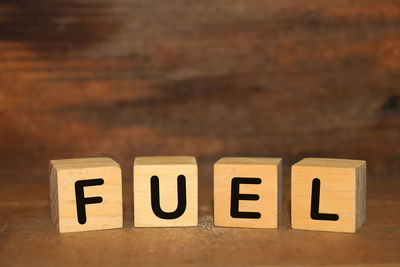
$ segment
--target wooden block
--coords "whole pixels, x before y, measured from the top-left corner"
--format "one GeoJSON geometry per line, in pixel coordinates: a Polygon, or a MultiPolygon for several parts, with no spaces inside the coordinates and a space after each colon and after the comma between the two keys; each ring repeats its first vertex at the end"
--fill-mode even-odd
{"type": "Polygon", "coordinates": [[[57,226],[60,233],[65,232],[73,232],[117,228],[122,227],[123,223],[122,198],[122,190],[121,169],[117,162],[109,158],[82,158],[78,159],[50,160],[50,196],[51,216],[52,220],[57,226]]]}
{"type": "Polygon", "coordinates": [[[167,227],[198,226],[198,169],[195,157],[170,157],[136,157],[134,164],[134,219],[136,227],[167,227]]]}
{"type": "Polygon", "coordinates": [[[329,231],[340,232],[348,232],[352,233],[356,232],[365,221],[366,199],[366,162],[361,160],[332,159],[316,158],[306,158],[292,166],[292,174],[291,213],[292,228],[297,229],[329,231]]]}
{"type": "Polygon", "coordinates": [[[222,158],[214,164],[214,222],[215,226],[235,227],[262,228],[278,228],[281,203],[281,158],[222,158]]]}

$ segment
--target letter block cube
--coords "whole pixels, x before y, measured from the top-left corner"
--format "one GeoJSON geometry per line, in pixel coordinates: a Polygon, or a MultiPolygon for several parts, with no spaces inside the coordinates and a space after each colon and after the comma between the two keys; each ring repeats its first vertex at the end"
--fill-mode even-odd
{"type": "Polygon", "coordinates": [[[198,226],[198,169],[195,157],[177,156],[171,156],[169,157],[136,157],[134,164],[134,217],[135,227],[173,227],[194,226],[198,226]]]}
{"type": "Polygon", "coordinates": [[[359,160],[333,159],[316,158],[306,158],[292,166],[291,218],[292,228],[297,229],[342,232],[347,232],[352,233],[356,232],[365,220],[366,198],[366,162],[359,160]]]}
{"type": "Polygon", "coordinates": [[[216,226],[258,228],[277,228],[279,221],[281,202],[281,158],[222,158],[214,164],[214,225],[216,226]]]}
{"type": "Polygon", "coordinates": [[[52,221],[56,224],[60,233],[117,228],[121,228],[123,224],[122,197],[122,190],[121,169],[117,162],[109,158],[82,158],[78,159],[50,160],[50,204],[52,221]]]}

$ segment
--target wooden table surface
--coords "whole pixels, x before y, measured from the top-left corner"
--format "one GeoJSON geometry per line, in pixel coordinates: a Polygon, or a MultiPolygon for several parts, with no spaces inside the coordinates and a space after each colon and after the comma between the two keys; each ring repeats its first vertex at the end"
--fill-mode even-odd
{"type": "MultiPolygon", "coordinates": [[[[175,264],[214,265],[229,264],[235,265],[286,264],[351,264],[378,264],[400,264],[400,208],[399,181],[393,180],[383,184],[377,179],[369,179],[366,224],[355,234],[294,230],[290,228],[290,204],[288,178],[285,182],[282,222],[277,230],[228,228],[214,227],[212,212],[212,185],[210,177],[200,175],[199,227],[179,228],[133,228],[131,194],[124,194],[124,228],[111,230],[59,234],[49,220],[48,185],[25,187],[7,187],[0,190],[1,195],[0,208],[1,213],[0,230],[0,266],[89,266],[125,266],[135,264],[146,265],[175,264]]],[[[126,188],[133,185],[125,183],[126,188]]]]}
{"type": "Polygon", "coordinates": [[[237,264],[376,264],[400,262],[400,178],[400,0],[331,1],[309,0],[264,0],[254,1],[232,0],[177,1],[165,0],[2,0],[0,4],[0,265],[70,266],[75,265],[122,265],[126,263],[237,264]],[[304,157],[329,157],[367,160],[368,169],[367,224],[356,234],[326,233],[290,230],[289,194],[290,166],[304,157]],[[50,159],[110,156],[121,164],[124,184],[125,229],[60,235],[50,223],[48,203],[48,164],[50,159]],[[212,227],[212,163],[224,156],[250,156],[283,157],[285,182],[283,220],[279,230],[229,229],[212,227]],[[132,229],[132,165],[134,157],[150,155],[189,155],[198,158],[200,170],[200,227],[183,229],[132,229]]]}

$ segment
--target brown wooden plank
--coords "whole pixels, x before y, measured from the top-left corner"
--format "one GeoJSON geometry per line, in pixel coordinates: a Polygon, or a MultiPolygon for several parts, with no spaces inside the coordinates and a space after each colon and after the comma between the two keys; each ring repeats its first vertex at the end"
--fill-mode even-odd
{"type": "MultiPolygon", "coordinates": [[[[207,258],[213,263],[245,263],[241,257],[251,263],[308,263],[311,255],[302,245],[312,241],[314,236],[331,251],[337,251],[338,263],[385,263],[398,261],[394,240],[398,237],[395,215],[383,215],[384,207],[395,213],[396,196],[384,194],[398,183],[400,148],[400,4],[398,0],[332,1],[300,0],[274,1],[208,0],[204,1],[70,0],[5,1],[0,2],[0,189],[1,219],[7,226],[0,233],[0,255],[13,255],[0,263],[23,265],[32,256],[31,262],[43,263],[48,252],[54,252],[51,263],[58,264],[58,255],[67,263],[76,263],[78,253],[64,254],[59,247],[52,249],[51,244],[65,244],[65,248],[73,249],[73,237],[62,239],[52,233],[45,216],[48,187],[48,163],[49,159],[96,156],[111,156],[122,165],[124,184],[131,184],[133,158],[137,156],[168,155],[194,155],[200,164],[199,180],[205,191],[212,178],[212,163],[223,156],[272,156],[284,158],[284,173],[289,179],[289,165],[305,157],[335,157],[367,160],[368,176],[377,181],[373,186],[381,188],[372,192],[372,221],[385,216],[382,224],[375,223],[357,238],[349,237],[344,250],[339,242],[344,236],[293,233],[285,230],[263,234],[241,230],[230,232],[206,227],[185,231],[185,235],[197,238],[182,240],[182,246],[198,243],[201,248],[197,253],[181,248],[187,255],[176,258],[187,263],[207,258]],[[26,232],[35,243],[19,261],[15,256],[26,232]],[[274,245],[269,235],[282,238],[284,242],[274,245]],[[229,243],[237,244],[224,250],[217,249],[229,243]],[[36,208],[30,210],[27,205],[30,200],[36,208]],[[41,241],[48,251],[39,251],[41,241]],[[301,235],[298,244],[290,240],[301,235]],[[287,250],[294,256],[285,259],[287,250]],[[252,237],[241,240],[245,233],[252,237]],[[25,231],[26,223],[33,225],[25,231]]],[[[149,240],[160,233],[155,230],[146,233],[124,228],[121,232],[88,233],[88,238],[107,256],[106,249],[99,241],[103,239],[112,244],[114,237],[134,246],[135,239],[149,240]]],[[[164,259],[173,260],[174,250],[167,247],[168,242],[178,239],[179,233],[168,229],[166,240],[158,247],[149,247],[137,263],[155,262],[158,249],[168,252],[164,259]]],[[[116,249],[112,253],[123,258],[119,263],[132,262],[139,253],[116,249]]],[[[128,185],[124,190],[124,198],[130,199],[132,191],[128,185]]],[[[329,263],[330,257],[320,257],[314,263],[329,263]]],[[[205,195],[201,199],[209,205],[212,196],[205,195]]],[[[203,208],[203,215],[208,217],[209,208],[203,208]]],[[[129,210],[131,203],[124,201],[125,208],[129,210]]],[[[98,263],[95,258],[86,263],[98,263]]]]}
{"type": "Polygon", "coordinates": [[[398,212],[400,203],[398,192],[399,184],[397,180],[388,180],[383,184],[380,179],[369,179],[366,224],[355,234],[294,230],[290,228],[290,194],[288,186],[288,179],[284,179],[283,218],[278,229],[248,229],[213,227],[212,210],[212,184],[210,180],[200,181],[199,227],[181,228],[134,228],[132,217],[132,198],[124,199],[126,205],[124,213],[124,228],[111,230],[59,234],[50,220],[48,201],[42,199],[47,192],[47,185],[32,187],[19,186],[0,191],[2,198],[0,205],[0,265],[5,266],[25,266],[29,264],[36,266],[95,266],[102,265],[123,266],[135,264],[150,265],[167,264],[171,265],[182,264],[202,265],[211,264],[252,265],[269,264],[297,264],[316,265],[327,264],[334,265],[343,264],[352,265],[357,264],[361,265],[388,264],[398,265],[400,258],[398,251],[400,235],[400,217],[398,212]],[[3,199],[9,194],[8,200],[3,199]]]}

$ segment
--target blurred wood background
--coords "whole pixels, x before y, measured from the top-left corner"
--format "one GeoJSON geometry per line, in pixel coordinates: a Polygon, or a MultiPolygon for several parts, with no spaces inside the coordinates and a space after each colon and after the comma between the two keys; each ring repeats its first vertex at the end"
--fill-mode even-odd
{"type": "MultiPolygon", "coordinates": [[[[398,175],[400,169],[400,0],[333,1],[301,0],[274,1],[210,0],[201,1],[77,0],[1,0],[0,5],[0,197],[3,208],[11,203],[41,203],[44,212],[48,194],[48,161],[52,159],[97,156],[110,156],[121,164],[125,183],[131,186],[132,164],[135,156],[152,155],[195,155],[200,165],[200,184],[204,191],[211,190],[212,164],[222,156],[279,156],[284,158],[286,187],[290,178],[289,165],[306,156],[363,159],[368,161],[368,175],[379,185],[387,183],[391,188],[399,188],[398,175]]],[[[124,186],[125,208],[131,208],[131,188],[124,186]]],[[[211,206],[210,194],[200,192],[201,202],[211,206]]],[[[386,188],[382,187],[377,195],[384,197],[386,188]]]]}

